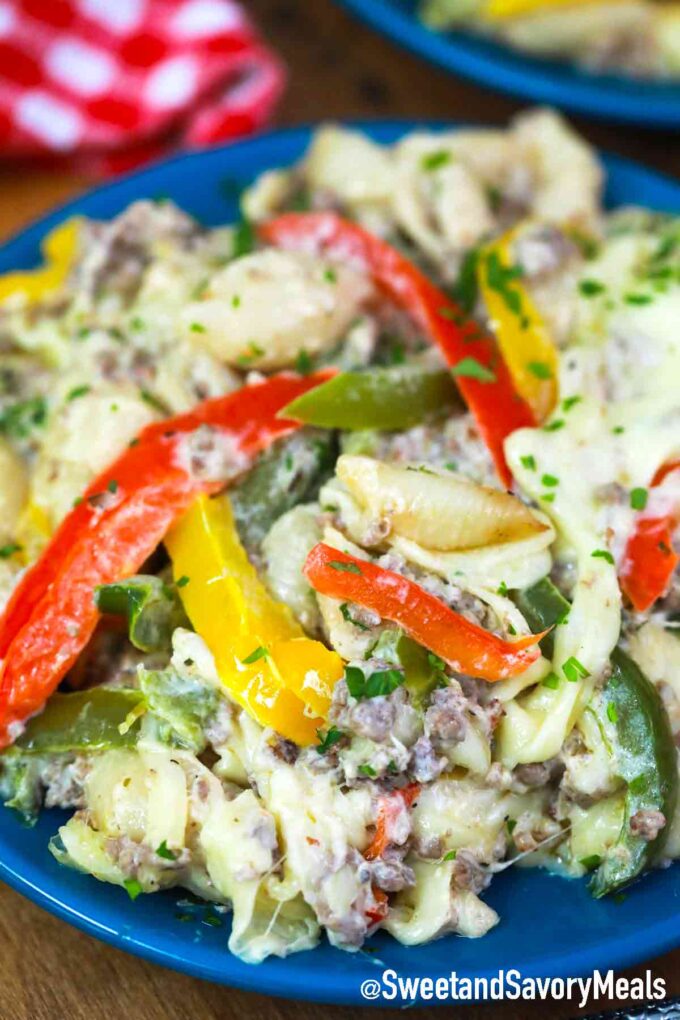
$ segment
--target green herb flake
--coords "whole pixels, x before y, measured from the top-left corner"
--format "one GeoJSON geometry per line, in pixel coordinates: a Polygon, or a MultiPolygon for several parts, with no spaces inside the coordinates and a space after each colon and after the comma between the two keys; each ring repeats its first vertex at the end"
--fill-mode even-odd
{"type": "Polygon", "coordinates": [[[541,479],[541,484],[547,487],[556,487],[559,483],[559,478],[553,475],[549,474],[544,474],[541,479]]]}
{"type": "Polygon", "coordinates": [[[552,672],[542,679],[542,685],[547,688],[555,690],[559,687],[560,681],[559,677],[553,672],[552,672]]]}
{"type": "Polygon", "coordinates": [[[325,269],[323,276],[326,282],[330,284],[336,284],[338,279],[336,269],[329,267],[325,269]]]}
{"type": "Polygon", "coordinates": [[[191,323],[190,328],[191,331],[197,333],[206,333],[206,327],[201,323],[196,321],[191,323]]]}
{"type": "Polygon", "coordinates": [[[85,395],[90,392],[91,388],[89,385],[81,385],[75,387],[71,389],[67,395],[66,400],[69,402],[79,398],[85,395]]]}
{"type": "Polygon", "coordinates": [[[131,878],[125,880],[123,884],[128,894],[129,898],[134,902],[143,891],[142,886],[138,880],[131,878]]]}
{"type": "Polygon", "coordinates": [[[547,432],[554,432],[559,430],[563,428],[566,422],[562,419],[557,419],[543,426],[543,430],[547,432]]]}
{"type": "Polygon", "coordinates": [[[612,724],[616,724],[618,721],[618,712],[616,706],[613,702],[609,702],[606,709],[607,717],[612,724]]]}
{"type": "Polygon", "coordinates": [[[343,603],[339,607],[343,619],[347,622],[361,630],[366,631],[370,630],[371,628],[365,624],[353,618],[347,603],[343,603]]]}
{"type": "Polygon", "coordinates": [[[22,546],[17,543],[13,542],[4,545],[0,547],[0,559],[7,559],[16,553],[22,550],[22,546]]]}
{"type": "Polygon", "coordinates": [[[627,304],[639,306],[651,304],[654,300],[652,295],[637,293],[630,293],[625,295],[624,300],[627,304]]]}
{"type": "Polygon", "coordinates": [[[241,299],[240,295],[233,295],[231,300],[231,304],[232,308],[236,309],[240,308],[241,304],[241,299]]]}
{"type": "Polygon", "coordinates": [[[584,279],[579,282],[578,288],[582,296],[589,298],[602,294],[606,289],[605,285],[599,281],[594,279],[584,279]]]}
{"type": "Polygon", "coordinates": [[[111,479],[107,485],[107,490],[111,493],[115,494],[118,490],[119,486],[117,480],[111,479]]]}
{"type": "Polygon", "coordinates": [[[0,431],[12,437],[19,438],[27,438],[35,428],[44,425],[47,417],[47,405],[44,397],[38,397],[8,405],[0,413],[0,431]]]}
{"type": "Polygon", "coordinates": [[[599,867],[602,862],[602,856],[595,854],[582,858],[579,862],[587,871],[592,871],[599,867]]]}
{"type": "Polygon", "coordinates": [[[562,409],[565,413],[572,409],[575,406],[582,401],[582,397],[579,395],[574,395],[564,399],[562,402],[562,409]]]}
{"type": "Polygon", "coordinates": [[[613,434],[618,435],[622,434],[626,431],[624,427],[619,425],[612,428],[612,430],[611,430],[613,434]]]}
{"type": "Polygon", "coordinates": [[[648,501],[648,493],[647,489],[640,487],[636,487],[631,490],[630,495],[630,502],[631,508],[637,511],[641,511],[645,509],[648,501]]]}
{"type": "Polygon", "coordinates": [[[509,590],[507,584],[502,580],[496,591],[497,594],[504,597],[507,596],[509,590]]]}
{"type": "Polygon", "coordinates": [[[564,675],[569,682],[576,682],[580,679],[584,679],[590,676],[589,672],[580,662],[576,657],[571,656],[563,663],[562,668],[564,675]]]}
{"type": "Polygon", "coordinates": [[[304,376],[309,374],[312,370],[312,359],[306,350],[303,348],[299,350],[296,358],[295,367],[297,373],[304,376]]]}
{"type": "Polygon", "coordinates": [[[269,654],[265,646],[258,646],[245,658],[241,660],[243,664],[252,664],[263,658],[267,658],[269,654]]]}
{"type": "Polygon", "coordinates": [[[157,847],[156,852],[157,856],[167,860],[177,860],[179,853],[168,848],[166,840],[163,840],[161,844],[157,847]]]}
{"type": "Polygon", "coordinates": [[[189,583],[190,579],[188,575],[182,575],[176,582],[176,588],[183,588],[189,583]]]}
{"type": "Polygon", "coordinates": [[[615,561],[613,556],[609,550],[603,549],[597,549],[591,553],[591,558],[600,558],[604,560],[608,563],[613,565],[615,561]]]}
{"type": "Polygon", "coordinates": [[[373,778],[377,774],[375,769],[368,763],[363,764],[359,765],[357,771],[361,774],[365,776],[373,778]]]}
{"type": "Polygon", "coordinates": [[[520,461],[523,467],[528,470],[536,470],[536,461],[534,456],[529,454],[530,455],[524,455],[520,457],[520,461]]]}
{"type": "Polygon", "coordinates": [[[366,681],[365,675],[359,667],[348,666],[345,670],[344,678],[350,695],[357,700],[363,697],[366,681]]]}
{"type": "Polygon", "coordinates": [[[555,492],[549,493],[544,493],[539,497],[543,502],[552,503],[555,501],[555,492]]]}
{"type": "Polygon", "coordinates": [[[528,370],[536,377],[541,380],[548,380],[552,378],[552,372],[550,366],[543,362],[532,361],[527,364],[528,370]]]}
{"type": "Polygon", "coordinates": [[[253,226],[248,220],[244,219],[235,229],[233,237],[233,241],[232,258],[239,258],[252,252],[255,247],[255,232],[253,226]]]}
{"type": "Polygon", "coordinates": [[[320,729],[316,731],[319,742],[315,749],[318,754],[324,754],[328,752],[330,748],[339,742],[343,738],[344,733],[332,725],[325,734],[320,729]]]}
{"type": "Polygon", "coordinates": [[[445,862],[452,861],[456,859],[457,854],[457,850],[454,849],[447,852],[442,859],[445,862]]]}
{"type": "Polygon", "coordinates": [[[328,566],[337,571],[361,575],[362,572],[360,568],[356,563],[348,561],[339,561],[335,560],[333,561],[329,561],[328,566]]]}
{"type": "Polygon", "coordinates": [[[452,156],[450,152],[445,150],[437,150],[437,151],[425,154],[421,161],[421,167],[424,172],[433,172],[449,164],[452,160],[452,156]]]}
{"type": "Polygon", "coordinates": [[[495,374],[487,367],[481,364],[476,358],[467,356],[461,359],[451,370],[453,377],[459,377],[472,378],[484,383],[495,382],[496,378],[495,374]]]}
{"type": "Polygon", "coordinates": [[[152,393],[145,389],[140,389],[140,397],[148,404],[156,410],[165,415],[166,411],[165,407],[161,401],[152,393]]]}

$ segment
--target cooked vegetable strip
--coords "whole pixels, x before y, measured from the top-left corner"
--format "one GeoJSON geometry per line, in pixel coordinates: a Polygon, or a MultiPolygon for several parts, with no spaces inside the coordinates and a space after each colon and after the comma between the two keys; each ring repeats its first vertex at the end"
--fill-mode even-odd
{"type": "Polygon", "coordinates": [[[544,320],[531,295],[520,279],[520,271],[513,265],[512,242],[517,233],[516,228],[485,248],[477,262],[478,281],[494,334],[518,392],[531,407],[538,422],[543,421],[550,414],[556,402],[558,361],[557,352],[544,320]]]}
{"type": "Polygon", "coordinates": [[[304,711],[306,703],[315,711],[327,711],[334,682],[343,674],[341,658],[319,642],[306,638],[287,606],[272,599],[260,581],[240,542],[229,500],[226,496],[213,500],[202,495],[167,535],[166,542],[176,579],[185,576],[189,579],[180,589],[180,594],[193,626],[205,641],[214,658],[219,676],[231,695],[262,725],[272,727],[289,739],[301,744],[317,742],[316,732],[323,722],[304,711]]]}
{"type": "MultiPolygon", "coordinates": [[[[673,549],[672,539],[680,508],[676,506],[659,516],[654,513],[640,513],[633,532],[627,544],[620,574],[621,587],[639,613],[646,611],[666,592],[680,558],[673,549]]],[[[651,493],[671,474],[680,471],[680,462],[676,461],[661,468],[654,476],[651,493]]]]}
{"type": "Polygon", "coordinates": [[[16,735],[17,725],[39,710],[88,642],[99,616],[93,597],[96,586],[116,582],[132,574],[156,548],[175,519],[183,513],[200,492],[218,489],[222,483],[192,475],[180,456],[183,434],[208,423],[231,441],[239,455],[251,454],[297,426],[275,415],[293,396],[318,383],[318,377],[282,376],[199,406],[192,412],[143,431],[138,444],[131,447],[90,485],[81,501],[65,519],[35,565],[22,577],[0,622],[0,655],[2,659],[0,721],[0,744],[7,745],[16,735]]]}
{"type": "Polygon", "coordinates": [[[93,688],[95,689],[65,694],[56,693],[40,715],[30,720],[25,730],[13,746],[18,754],[72,753],[84,750],[95,751],[134,746],[138,738],[138,717],[134,714],[146,702],[141,691],[123,688],[93,688]]]}
{"type": "Polygon", "coordinates": [[[320,542],[311,550],[304,567],[305,575],[314,589],[324,595],[353,602],[377,613],[383,618],[399,624],[412,638],[442,658],[455,670],[491,681],[505,679],[523,671],[540,656],[536,644],[545,634],[532,635],[511,643],[505,641],[470,622],[417,584],[399,574],[344,553],[320,542]]]}
{"type": "Polygon", "coordinates": [[[349,430],[375,429],[382,430],[408,429],[436,413],[442,414],[454,408],[457,402],[456,388],[448,372],[409,366],[388,367],[359,372],[345,372],[330,380],[314,391],[313,397],[306,393],[283,410],[286,416],[316,426],[349,430]]]}
{"type": "Polygon", "coordinates": [[[424,332],[440,349],[452,371],[460,391],[475,418],[478,427],[494,460],[499,476],[506,487],[510,487],[512,479],[503,451],[503,441],[514,430],[535,424],[533,412],[514,389],[510,375],[493,341],[474,320],[467,318],[458,306],[400,253],[356,224],[348,222],[333,213],[288,213],[260,227],[262,239],[267,243],[287,249],[310,251],[347,262],[365,269],[388,296],[409,313],[424,332]]]}
{"type": "Polygon", "coordinates": [[[71,218],[60,224],[47,235],[40,246],[45,264],[33,270],[11,272],[0,276],[0,302],[13,295],[20,294],[34,302],[56,291],[65,281],[74,259],[77,247],[80,228],[79,218],[71,218]]]}
{"type": "Polygon", "coordinates": [[[381,857],[391,841],[394,823],[404,807],[410,808],[417,797],[420,790],[420,784],[413,783],[388,795],[381,797],[379,803],[375,834],[371,842],[364,852],[364,856],[369,860],[375,860],[381,857]]]}
{"type": "Polygon", "coordinates": [[[604,718],[615,728],[615,771],[626,783],[625,809],[622,828],[618,841],[608,852],[592,878],[591,887],[594,896],[600,897],[626,885],[661,857],[674,813],[678,792],[677,754],[668,717],[658,692],[635,663],[619,648],[612,653],[612,672],[603,690],[604,718]],[[662,826],[654,839],[635,829],[635,823],[649,813],[663,816],[662,826]]]}
{"type": "Polygon", "coordinates": [[[179,626],[186,626],[188,622],[175,588],[164,583],[161,578],[150,575],[137,575],[123,581],[97,587],[95,594],[95,605],[101,613],[124,617],[127,621],[130,640],[135,647],[147,653],[171,648],[172,631],[179,626]]]}

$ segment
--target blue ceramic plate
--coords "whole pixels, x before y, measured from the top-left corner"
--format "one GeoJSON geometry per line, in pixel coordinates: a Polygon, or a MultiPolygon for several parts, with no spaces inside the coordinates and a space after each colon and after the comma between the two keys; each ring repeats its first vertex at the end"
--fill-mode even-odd
{"type": "MultiPolygon", "coordinates": [[[[242,963],[227,952],[227,928],[208,925],[200,908],[189,921],[180,919],[188,910],[178,905],[181,892],[142,896],[133,904],[124,891],[58,865],[47,850],[48,839],[67,816],[55,811],[44,812],[35,829],[25,829],[10,811],[0,808],[0,877],[24,895],[70,923],[114,945],[164,965],[214,981],[274,995],[338,1003],[362,1003],[360,984],[392,966],[400,975],[443,976],[455,969],[459,976],[495,976],[499,966],[518,968],[524,976],[579,975],[597,968],[623,967],[680,945],[680,867],[650,875],[630,891],[623,902],[592,900],[582,882],[560,880],[537,871],[512,869],[495,880],[487,899],[501,914],[501,924],[480,941],[451,937],[417,949],[405,948],[382,934],[372,940],[369,952],[348,954],[326,946],[282,960],[272,959],[257,967],[242,963]]],[[[302,155],[310,136],[306,128],[268,135],[222,149],[181,156],[115,182],[71,202],[21,233],[0,249],[0,272],[36,264],[43,234],[68,215],[81,214],[97,218],[111,218],[135,199],[168,196],[208,225],[221,224],[237,217],[237,190],[268,167],[289,164],[302,155]]],[[[680,184],[622,159],[607,157],[609,205],[637,202],[656,209],[680,212],[680,184]]],[[[416,125],[403,122],[364,126],[377,141],[391,142],[416,125]]]]}
{"type": "Polygon", "coordinates": [[[655,128],[680,128],[680,83],[643,82],[621,75],[590,72],[569,64],[540,59],[498,43],[464,32],[437,33],[424,26],[416,16],[416,0],[337,0],[376,29],[417,54],[451,72],[468,77],[488,87],[587,116],[632,123],[655,128]]]}

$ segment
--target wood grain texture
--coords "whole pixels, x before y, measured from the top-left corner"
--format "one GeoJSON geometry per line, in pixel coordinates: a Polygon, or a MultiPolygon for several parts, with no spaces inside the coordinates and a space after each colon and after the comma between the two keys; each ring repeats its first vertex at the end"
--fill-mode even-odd
{"type": "MultiPolygon", "coordinates": [[[[215,986],[176,974],[114,950],[44,913],[9,889],[0,886],[0,1020],[118,1020],[284,1020],[316,1020],[321,1013],[333,1020],[348,1020],[360,1013],[381,1020],[395,1015],[391,1011],[344,1009],[278,1001],[215,986]]],[[[432,69],[358,24],[328,0],[248,0],[248,6],[269,38],[287,60],[292,79],[278,118],[282,125],[336,118],[363,117],[453,118],[500,125],[523,105],[432,69]]],[[[60,201],[82,190],[89,182],[80,176],[32,171],[5,166],[0,169],[0,234],[7,235],[60,201]]],[[[576,120],[576,125],[595,144],[641,160],[667,172],[680,174],[680,137],[576,120]]],[[[477,1020],[564,1020],[584,1014],[574,1004],[509,1004],[440,1009],[439,1015],[477,1020]]],[[[648,964],[655,976],[664,976],[669,994],[680,995],[680,951],[648,964]]],[[[414,1020],[432,1016],[431,1010],[413,1009],[407,1014],[414,1020]]],[[[590,1011],[604,1007],[606,1003],[589,1003],[590,1011]]],[[[98,893],[93,879],[92,897],[98,893]]],[[[455,942],[451,962],[455,967],[455,942]]],[[[642,973],[644,967],[627,973],[642,973]]]]}

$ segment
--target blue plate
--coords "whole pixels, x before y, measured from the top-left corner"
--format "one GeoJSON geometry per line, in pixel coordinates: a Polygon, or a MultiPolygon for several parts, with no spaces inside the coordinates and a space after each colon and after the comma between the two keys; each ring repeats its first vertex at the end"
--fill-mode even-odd
{"type": "MultiPolygon", "coordinates": [[[[592,900],[582,882],[566,881],[539,872],[515,869],[498,877],[490,889],[488,900],[501,914],[501,924],[480,941],[451,937],[420,948],[407,949],[382,934],[371,940],[370,951],[350,955],[323,945],[314,951],[250,967],[229,954],[226,945],[228,930],[206,924],[200,908],[189,921],[180,919],[188,910],[178,904],[181,892],[142,896],[133,903],[122,890],[58,865],[47,850],[48,840],[67,816],[55,811],[45,812],[34,829],[25,829],[10,811],[0,809],[0,877],[24,895],[70,923],[114,945],[164,965],[203,978],[272,995],[339,1003],[362,1003],[361,982],[378,978],[387,966],[404,976],[443,976],[455,969],[459,976],[496,976],[499,966],[518,969],[523,976],[580,975],[598,968],[623,967],[680,945],[680,871],[677,867],[650,875],[630,891],[622,902],[592,900]]],[[[309,140],[309,130],[295,128],[221,149],[181,156],[115,182],[79,198],[31,226],[0,249],[0,272],[37,263],[40,240],[47,231],[70,214],[82,214],[97,218],[110,218],[138,198],[168,196],[208,225],[228,222],[237,216],[237,191],[264,169],[293,162],[302,154],[309,140]]],[[[680,211],[680,184],[627,161],[607,156],[608,204],[638,203],[660,210],[680,211]]],[[[377,141],[390,142],[417,125],[402,123],[363,125],[377,141]]]]}
{"type": "Polygon", "coordinates": [[[588,116],[631,123],[652,128],[680,128],[680,83],[641,81],[622,75],[591,72],[570,64],[537,58],[502,44],[465,32],[437,33],[424,26],[417,17],[415,0],[337,0],[341,4],[379,31],[410,50],[453,73],[463,75],[491,88],[588,116]]]}

